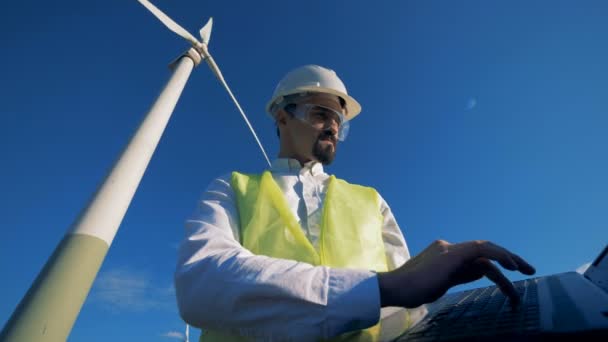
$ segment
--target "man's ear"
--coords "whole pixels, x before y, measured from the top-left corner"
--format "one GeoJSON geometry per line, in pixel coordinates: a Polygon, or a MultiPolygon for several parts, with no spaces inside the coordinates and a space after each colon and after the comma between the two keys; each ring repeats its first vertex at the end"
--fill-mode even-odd
{"type": "Polygon", "coordinates": [[[283,109],[281,108],[277,110],[275,116],[277,124],[277,126],[281,125],[285,125],[287,121],[288,115],[288,113],[283,109]]]}

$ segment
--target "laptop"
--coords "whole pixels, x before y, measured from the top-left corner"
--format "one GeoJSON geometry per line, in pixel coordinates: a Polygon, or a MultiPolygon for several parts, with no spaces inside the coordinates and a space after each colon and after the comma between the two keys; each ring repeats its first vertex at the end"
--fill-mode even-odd
{"type": "Polygon", "coordinates": [[[560,340],[595,341],[608,341],[608,244],[584,273],[571,272],[532,278],[513,282],[522,299],[520,304],[514,307],[496,286],[475,289],[447,294],[435,302],[428,305],[429,314],[396,340],[403,341],[510,341],[560,340]]]}

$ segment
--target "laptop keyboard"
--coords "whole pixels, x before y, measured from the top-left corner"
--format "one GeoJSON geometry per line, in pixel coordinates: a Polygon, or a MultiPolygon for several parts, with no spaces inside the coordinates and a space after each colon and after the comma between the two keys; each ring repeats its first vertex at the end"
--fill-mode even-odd
{"type": "Polygon", "coordinates": [[[515,335],[535,333],[539,330],[539,312],[537,278],[533,278],[514,282],[514,285],[522,299],[520,305],[514,308],[506,297],[496,286],[476,289],[447,295],[430,305],[430,311],[435,313],[428,316],[404,335],[399,341],[417,341],[463,339],[470,337],[489,335],[515,335]]]}

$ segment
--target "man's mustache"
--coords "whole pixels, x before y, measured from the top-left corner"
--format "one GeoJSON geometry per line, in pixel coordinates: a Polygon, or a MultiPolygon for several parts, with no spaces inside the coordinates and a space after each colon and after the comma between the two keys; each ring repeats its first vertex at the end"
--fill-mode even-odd
{"type": "Polygon", "coordinates": [[[337,137],[333,132],[332,130],[328,129],[326,129],[320,134],[318,140],[323,140],[327,139],[331,140],[336,146],[337,141],[337,137]]]}

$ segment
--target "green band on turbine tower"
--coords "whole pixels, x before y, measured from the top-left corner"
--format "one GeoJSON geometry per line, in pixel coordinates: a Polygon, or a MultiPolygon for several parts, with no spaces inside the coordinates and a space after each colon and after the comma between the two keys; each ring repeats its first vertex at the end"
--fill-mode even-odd
{"type": "Polygon", "coordinates": [[[81,234],[67,234],[59,244],[30,289],[21,301],[0,334],[0,341],[20,342],[43,341],[66,341],[86,297],[109,248],[108,244],[103,240],[93,236],[81,234]]]}

